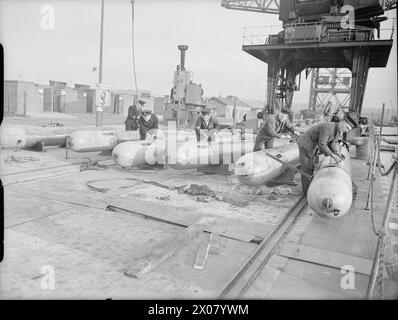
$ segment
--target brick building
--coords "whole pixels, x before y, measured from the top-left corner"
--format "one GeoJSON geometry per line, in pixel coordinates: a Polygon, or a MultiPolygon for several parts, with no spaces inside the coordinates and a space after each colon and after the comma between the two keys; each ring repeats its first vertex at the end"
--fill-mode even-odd
{"type": "MultiPolygon", "coordinates": [[[[224,98],[222,97],[212,97],[207,100],[208,107],[215,108],[216,115],[220,118],[231,119],[233,118],[234,102],[234,96],[228,96],[224,98]]],[[[264,105],[264,102],[258,100],[238,98],[236,102],[236,117],[237,121],[241,121],[245,114],[249,117],[255,117],[258,111],[261,111],[264,105]]]]}
{"type": "MultiPolygon", "coordinates": [[[[129,90],[112,90],[111,104],[111,108],[113,113],[120,114],[124,116],[127,116],[129,106],[134,104],[135,98],[135,91],[129,90]]],[[[146,108],[154,111],[155,99],[149,91],[143,90],[138,90],[138,99],[146,102],[145,107],[146,108]]]]}
{"type": "MultiPolygon", "coordinates": [[[[38,84],[33,82],[16,80],[4,80],[4,115],[24,115],[32,113],[52,112],[67,113],[94,113],[96,110],[96,89],[92,89],[89,85],[79,84],[75,84],[72,88],[65,82],[50,80],[48,85],[38,84]]],[[[111,90],[111,105],[102,109],[106,113],[113,113],[127,116],[128,107],[134,103],[135,99],[135,91],[129,90],[111,90]]],[[[142,90],[138,92],[138,99],[146,101],[145,108],[151,109],[161,115],[164,109],[164,99],[156,99],[156,111],[155,108],[155,98],[151,95],[150,91],[142,90]]]]}
{"type": "Polygon", "coordinates": [[[16,80],[4,80],[4,115],[25,115],[31,113],[51,112],[72,113],[80,113],[93,112],[95,101],[95,90],[86,85],[81,85],[77,84],[72,88],[67,86],[67,82],[49,81],[49,85],[38,84],[33,82],[16,80]]]}
{"type": "Polygon", "coordinates": [[[25,81],[13,80],[9,81],[5,80],[4,83],[4,114],[7,115],[17,114],[21,115],[29,113],[35,113],[44,111],[44,91],[51,87],[48,85],[37,84],[33,82],[25,81]]]}

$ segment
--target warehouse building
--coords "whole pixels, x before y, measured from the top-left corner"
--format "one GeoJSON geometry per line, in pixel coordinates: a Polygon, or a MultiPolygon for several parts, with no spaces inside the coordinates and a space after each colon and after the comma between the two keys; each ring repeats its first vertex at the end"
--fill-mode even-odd
{"type": "MultiPolygon", "coordinates": [[[[217,117],[227,119],[232,119],[235,105],[234,96],[230,95],[226,97],[213,97],[209,98],[207,102],[210,108],[214,108],[216,113],[217,117]]],[[[249,117],[255,116],[259,110],[260,112],[264,106],[264,102],[257,100],[249,99],[237,98],[236,103],[236,118],[238,121],[242,120],[245,114],[249,117]]]]}
{"type": "MultiPolygon", "coordinates": [[[[48,85],[35,83],[30,81],[10,80],[4,80],[4,115],[26,115],[34,113],[50,112],[69,113],[93,113],[96,109],[96,89],[84,84],[75,84],[71,86],[66,82],[50,80],[48,85]]],[[[111,93],[111,100],[110,105],[103,108],[103,112],[123,115],[127,115],[128,107],[134,103],[135,91],[131,90],[113,90],[111,93]]],[[[146,101],[145,107],[154,111],[155,100],[150,91],[142,90],[138,92],[138,99],[146,101]]],[[[162,114],[164,109],[164,103],[161,98],[157,103],[157,110],[162,110],[160,114],[162,114]]]]}

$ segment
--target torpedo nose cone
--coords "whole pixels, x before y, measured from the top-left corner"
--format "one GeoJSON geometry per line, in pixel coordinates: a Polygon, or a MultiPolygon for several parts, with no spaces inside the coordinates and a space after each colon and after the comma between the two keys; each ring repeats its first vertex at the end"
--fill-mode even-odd
{"type": "Polygon", "coordinates": [[[3,148],[24,148],[27,142],[27,136],[26,132],[23,128],[17,127],[2,127],[0,130],[0,147],[3,148]]]}
{"type": "Polygon", "coordinates": [[[323,199],[322,203],[325,209],[329,209],[333,207],[333,200],[330,198],[327,198],[323,199]]]}
{"type": "Polygon", "coordinates": [[[124,145],[127,143],[123,143],[118,145],[113,149],[112,153],[112,157],[116,164],[122,167],[128,167],[130,164],[134,156],[130,154],[130,150],[129,150],[128,146],[124,145]]]}
{"type": "Polygon", "coordinates": [[[340,216],[347,213],[352,203],[352,185],[350,176],[341,169],[332,167],[333,168],[325,168],[319,171],[314,178],[307,192],[307,200],[309,205],[319,216],[331,218],[340,216]]]}

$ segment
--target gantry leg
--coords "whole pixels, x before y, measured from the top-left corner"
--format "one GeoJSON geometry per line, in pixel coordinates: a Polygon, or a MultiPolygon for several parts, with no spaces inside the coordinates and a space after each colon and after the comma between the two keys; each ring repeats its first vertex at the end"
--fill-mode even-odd
{"type": "Polygon", "coordinates": [[[369,64],[369,54],[368,50],[359,48],[354,51],[352,65],[352,75],[351,96],[350,107],[349,109],[351,117],[355,117],[355,120],[358,121],[360,116],[362,107],[365,90],[368,76],[369,64]]]}
{"type": "Polygon", "coordinates": [[[276,53],[273,53],[271,58],[268,64],[267,81],[267,104],[263,111],[264,114],[268,113],[267,112],[266,108],[268,107],[270,112],[273,113],[274,111],[276,99],[276,89],[278,80],[279,60],[279,52],[274,52],[276,53]]]}

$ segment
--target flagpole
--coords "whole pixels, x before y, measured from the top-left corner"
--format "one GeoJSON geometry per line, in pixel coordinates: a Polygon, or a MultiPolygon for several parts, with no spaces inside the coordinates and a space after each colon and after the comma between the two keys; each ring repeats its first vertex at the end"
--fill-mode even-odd
{"type": "MultiPolygon", "coordinates": [[[[100,33],[100,47],[99,68],[99,87],[100,85],[101,87],[103,74],[102,75],[103,69],[103,39],[104,19],[104,0],[101,0],[101,12],[100,33]]],[[[97,106],[96,111],[96,126],[98,127],[102,126],[103,120],[103,109],[101,106],[97,106]]]]}

